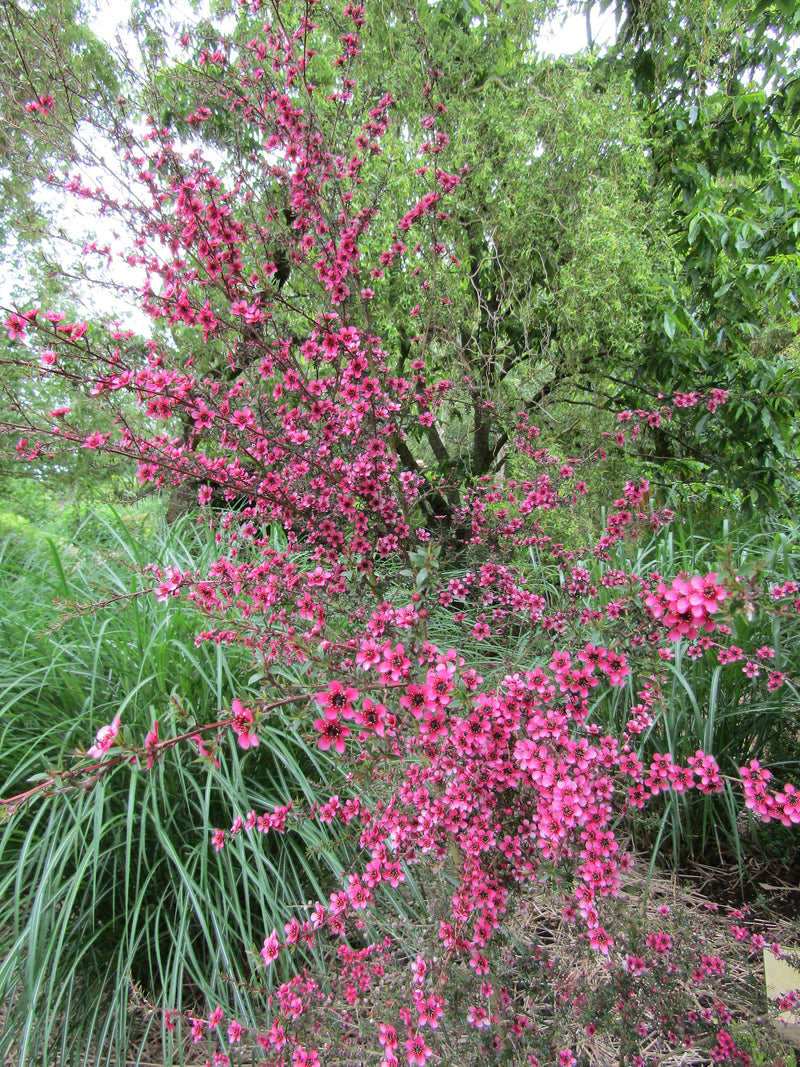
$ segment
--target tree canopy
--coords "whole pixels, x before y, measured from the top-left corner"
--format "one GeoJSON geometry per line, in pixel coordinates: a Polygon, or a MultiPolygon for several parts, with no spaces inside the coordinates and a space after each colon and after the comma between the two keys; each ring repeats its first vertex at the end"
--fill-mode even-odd
{"type": "MultiPolygon", "coordinates": [[[[736,491],[754,505],[793,495],[798,377],[796,346],[798,213],[796,13],[783,4],[619,5],[617,43],[603,52],[551,59],[536,53],[536,36],[552,8],[524,3],[493,7],[475,0],[407,1],[374,6],[359,22],[364,41],[342,60],[349,16],[328,5],[313,8],[324,23],[297,98],[333,154],[344,152],[357,115],[374,108],[382,142],[363,153],[348,209],[359,219],[363,260],[384,257],[375,277],[359,277],[337,305],[342,318],[383,338],[397,374],[424,357],[428,389],[446,388],[450,402],[440,416],[412,420],[403,439],[404,464],[433,478],[474,479],[503,472],[511,430],[520,411],[553,427],[578,424],[575,450],[598,438],[611,409],[650,407],[659,396],[687,389],[727,391],[729,404],[711,427],[703,415],[643,436],[642,458],[690,483],[736,491]],[[343,62],[354,76],[339,84],[343,62]]],[[[177,30],[159,8],[137,10],[136,24],[141,56],[135,63],[116,61],[86,28],[79,8],[49,9],[35,22],[22,8],[6,3],[7,155],[12,165],[6,201],[18,240],[30,238],[30,192],[36,180],[95,199],[109,219],[125,220],[156,253],[167,204],[163,192],[189,173],[182,149],[200,151],[232,224],[260,233],[246,293],[226,283],[224,270],[191,266],[185,299],[216,312],[268,292],[269,319],[212,332],[195,358],[221,379],[247,372],[265,348],[273,324],[303,343],[322,308],[308,250],[308,226],[291,161],[281,159],[280,135],[268,128],[257,100],[281,89],[248,44],[265,19],[258,5],[220,6],[175,48],[177,30]],[[94,161],[81,157],[75,129],[88,121],[112,136],[118,155],[110,168],[126,175],[131,197],[101,194],[90,178],[94,161]],[[72,29],[59,37],[54,31],[56,16],[72,29]]],[[[174,349],[191,342],[176,315],[156,315],[156,328],[174,349]]],[[[334,204],[319,202],[332,226],[334,204]]]]}

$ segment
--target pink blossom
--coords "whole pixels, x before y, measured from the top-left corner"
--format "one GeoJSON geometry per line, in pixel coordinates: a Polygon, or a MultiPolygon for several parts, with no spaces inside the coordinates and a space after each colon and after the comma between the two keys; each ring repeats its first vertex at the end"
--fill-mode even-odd
{"type": "Polygon", "coordinates": [[[333,746],[336,752],[342,755],[345,751],[346,745],[345,740],[351,733],[350,729],[346,724],[339,721],[338,716],[335,710],[328,708],[325,712],[323,718],[314,719],[314,727],[321,733],[316,745],[324,752],[333,746]]]}
{"type": "Polygon", "coordinates": [[[302,1045],[298,1045],[293,1051],[292,1056],[292,1061],[295,1067],[320,1067],[320,1062],[316,1049],[306,1050],[302,1045]]]}
{"type": "Polygon", "coordinates": [[[316,694],[315,701],[323,708],[324,712],[331,711],[335,714],[347,719],[353,718],[354,714],[353,704],[359,699],[359,691],[351,687],[345,687],[337,680],[330,682],[326,691],[316,694]]]}
{"type": "Polygon", "coordinates": [[[278,956],[280,952],[280,946],[277,938],[277,934],[274,928],[270,935],[265,939],[261,952],[262,957],[266,966],[269,966],[278,956]]]}
{"type": "Polygon", "coordinates": [[[11,313],[4,323],[8,331],[8,338],[13,341],[24,338],[27,324],[27,317],[15,313],[11,313]]]}
{"type": "Polygon", "coordinates": [[[418,1014],[417,1024],[421,1027],[428,1025],[433,1029],[437,1029],[439,1025],[439,1020],[442,1016],[444,1011],[444,1000],[441,996],[435,995],[431,995],[423,999],[422,994],[419,994],[419,998],[415,1001],[418,1014]]]}
{"type": "Polygon", "coordinates": [[[354,719],[356,723],[364,728],[359,734],[359,740],[365,740],[372,731],[379,737],[384,737],[386,725],[391,725],[390,720],[394,720],[393,716],[387,716],[386,707],[382,704],[374,701],[369,697],[364,697],[361,708],[355,710],[354,719]]]}
{"type": "Polygon", "coordinates": [[[349,882],[347,890],[347,894],[351,907],[355,909],[365,909],[372,901],[372,894],[370,890],[355,873],[349,876],[349,882]]]}
{"type": "Polygon", "coordinates": [[[258,747],[259,739],[254,730],[254,716],[252,710],[243,706],[242,702],[237,698],[232,701],[231,709],[233,714],[232,727],[236,733],[239,746],[245,750],[252,747],[258,747]]]}
{"type": "Polygon", "coordinates": [[[203,738],[199,735],[193,735],[190,739],[197,745],[199,758],[203,759],[210,760],[213,766],[219,770],[220,764],[214,755],[214,750],[208,747],[203,738]]]}
{"type": "Polygon", "coordinates": [[[381,1022],[379,1028],[379,1043],[388,1050],[395,1050],[398,1046],[397,1039],[394,1026],[381,1022]]]}
{"type": "Polygon", "coordinates": [[[109,433],[104,434],[97,431],[88,436],[87,436],[81,446],[83,448],[94,450],[100,449],[104,446],[110,435],[109,433]]]}
{"type": "Polygon", "coordinates": [[[591,947],[605,956],[609,956],[609,949],[614,946],[614,940],[601,925],[590,932],[590,943],[591,947]]]}
{"type": "Polygon", "coordinates": [[[150,770],[153,766],[158,756],[157,747],[159,742],[158,727],[158,721],[154,720],[152,728],[145,737],[144,746],[147,753],[147,769],[150,770]]]}
{"type": "Polygon", "coordinates": [[[94,744],[87,750],[86,754],[94,758],[98,758],[105,754],[114,744],[119,732],[121,718],[119,714],[116,715],[111,724],[101,727],[97,732],[94,744]]]}
{"type": "Polygon", "coordinates": [[[467,1020],[475,1029],[487,1028],[491,1026],[491,1019],[486,1009],[472,1005],[467,1012],[467,1020]]]}
{"type": "Polygon", "coordinates": [[[407,672],[412,664],[405,654],[405,649],[402,643],[397,642],[393,649],[390,643],[384,646],[382,653],[382,659],[377,668],[388,681],[398,682],[407,672]]]}
{"type": "Polygon", "coordinates": [[[433,1050],[427,1045],[424,1037],[418,1033],[412,1033],[406,1041],[405,1046],[407,1054],[407,1061],[410,1067],[425,1067],[426,1061],[433,1056],[433,1050]]]}
{"type": "Polygon", "coordinates": [[[691,640],[698,637],[701,629],[708,633],[715,629],[715,623],[711,617],[718,611],[719,603],[728,597],[727,591],[718,581],[718,575],[712,572],[704,576],[676,577],[669,588],[662,582],[658,584],[656,591],[645,598],[645,605],[655,619],[663,619],[663,624],[669,628],[668,640],[675,641],[685,638],[691,640]]]}
{"type": "Polygon", "coordinates": [[[670,935],[664,932],[657,932],[647,936],[647,945],[655,952],[659,954],[665,954],[671,950],[672,946],[672,940],[670,935]]]}

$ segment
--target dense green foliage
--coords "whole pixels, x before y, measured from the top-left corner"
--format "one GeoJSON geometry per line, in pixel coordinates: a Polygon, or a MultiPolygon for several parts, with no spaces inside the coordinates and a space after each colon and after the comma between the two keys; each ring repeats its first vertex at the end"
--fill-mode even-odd
{"type": "Polygon", "coordinates": [[[698,425],[695,456],[687,443],[658,442],[662,454],[698,460],[723,481],[741,488],[754,504],[797,493],[791,456],[796,455],[798,239],[800,235],[800,200],[796,148],[800,117],[800,79],[798,75],[798,13],[793,4],[732,2],[676,4],[655,2],[625,8],[621,36],[624,50],[601,61],[616,67],[621,62],[631,71],[652,154],[654,188],[670,199],[668,228],[677,259],[672,301],[662,295],[645,371],[655,387],[666,391],[693,382],[701,389],[711,383],[732,390],[732,405],[716,426],[698,425]],[[730,457],[748,454],[740,472],[731,469],[730,457]]]}

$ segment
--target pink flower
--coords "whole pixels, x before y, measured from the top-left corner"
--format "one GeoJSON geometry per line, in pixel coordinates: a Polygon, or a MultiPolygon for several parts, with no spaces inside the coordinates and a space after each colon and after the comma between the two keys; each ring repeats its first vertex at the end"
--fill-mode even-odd
{"type": "Polygon", "coordinates": [[[405,1046],[407,1053],[407,1061],[410,1067],[424,1067],[428,1059],[433,1056],[433,1051],[426,1043],[423,1035],[417,1033],[412,1035],[405,1041],[405,1046]]]}
{"type": "Polygon", "coordinates": [[[692,612],[696,617],[701,618],[705,615],[712,614],[718,610],[718,603],[727,598],[727,592],[723,587],[717,584],[718,574],[710,573],[704,577],[696,575],[683,585],[688,585],[687,593],[692,612]]]}
{"type": "Polygon", "coordinates": [[[110,434],[103,434],[96,431],[87,437],[84,441],[81,447],[86,449],[95,450],[103,447],[110,434]]]}
{"type": "Polygon", "coordinates": [[[672,940],[669,934],[661,931],[648,935],[647,940],[648,947],[658,954],[665,954],[671,950],[672,946],[672,940]]]}
{"type": "Polygon", "coordinates": [[[687,762],[693,770],[693,776],[696,780],[695,785],[701,792],[708,793],[723,792],[724,786],[719,776],[719,768],[713,756],[704,754],[701,750],[697,750],[694,756],[689,756],[687,762]]]}
{"type": "Polygon", "coordinates": [[[641,957],[635,957],[627,953],[624,965],[625,971],[630,974],[636,976],[644,974],[648,969],[644,961],[641,957]]]}
{"type": "Polygon", "coordinates": [[[390,1051],[397,1048],[398,1044],[394,1027],[382,1022],[380,1025],[379,1040],[380,1044],[390,1051]]]}
{"type": "Polygon", "coordinates": [[[437,705],[444,707],[450,704],[453,687],[452,672],[443,664],[438,664],[435,670],[428,671],[424,689],[426,696],[426,706],[431,707],[437,705]]]}
{"type": "Polygon", "coordinates": [[[316,694],[315,701],[322,707],[325,714],[331,711],[346,719],[353,718],[354,714],[353,703],[358,700],[360,693],[355,689],[350,687],[346,688],[338,681],[333,681],[329,683],[327,691],[316,694]]]}
{"type": "Polygon", "coordinates": [[[102,726],[96,735],[95,742],[87,751],[86,754],[94,758],[98,758],[105,754],[113,745],[119,732],[120,722],[120,716],[118,713],[110,725],[102,726]]]}
{"type": "Polygon", "coordinates": [[[280,947],[275,929],[271,933],[265,940],[261,953],[265,966],[269,966],[278,956],[280,952],[280,947]]]}
{"type": "Polygon", "coordinates": [[[214,755],[213,749],[210,749],[205,743],[201,736],[195,735],[189,739],[195,742],[198,748],[198,756],[202,759],[210,759],[214,767],[219,769],[220,764],[214,755]]]}
{"type": "Polygon", "coordinates": [[[361,709],[356,709],[354,717],[357,724],[364,727],[359,736],[359,740],[364,740],[369,736],[368,731],[373,730],[377,736],[383,737],[385,732],[386,707],[378,702],[373,702],[370,697],[365,697],[361,709]]]}
{"type": "Polygon", "coordinates": [[[387,643],[382,650],[383,656],[378,668],[382,676],[382,680],[389,681],[396,683],[407,673],[410,666],[410,660],[406,657],[403,643],[396,643],[393,649],[391,643],[387,643]]]}
{"type": "Polygon", "coordinates": [[[399,698],[399,705],[409,709],[414,718],[419,720],[422,716],[423,712],[429,705],[425,690],[416,684],[412,684],[408,686],[404,695],[399,698]]]}
{"type": "Polygon", "coordinates": [[[713,572],[704,576],[676,577],[668,590],[663,582],[658,585],[656,592],[645,599],[645,604],[652,616],[658,619],[663,618],[663,624],[671,628],[667,638],[671,641],[677,641],[684,637],[690,640],[697,638],[701,628],[710,634],[717,626],[710,617],[717,612],[719,603],[728,597],[727,591],[718,582],[718,575],[713,572]]]}
{"type": "Polygon", "coordinates": [[[786,675],[783,672],[775,671],[769,674],[767,685],[768,691],[772,692],[782,687],[786,679],[786,675]]]}
{"type": "Polygon", "coordinates": [[[347,891],[347,896],[351,904],[354,909],[363,909],[367,907],[372,900],[372,895],[370,890],[359,878],[356,874],[349,875],[349,883],[347,891]]]}
{"type": "Polygon", "coordinates": [[[54,103],[53,98],[51,94],[41,94],[37,99],[26,102],[25,109],[28,112],[39,112],[45,116],[53,109],[54,103]]]}
{"type": "Polygon", "coordinates": [[[316,1049],[305,1050],[302,1045],[298,1045],[293,1052],[292,1059],[296,1067],[320,1067],[320,1063],[316,1049]]]}
{"type": "Polygon", "coordinates": [[[259,743],[258,736],[250,731],[254,724],[254,718],[253,713],[250,709],[243,706],[240,700],[234,699],[231,706],[233,717],[232,727],[237,734],[238,744],[245,750],[251,747],[257,747],[259,743]]]}
{"type": "Polygon", "coordinates": [[[416,1004],[418,1015],[418,1025],[421,1027],[428,1025],[433,1029],[438,1029],[439,1024],[438,1020],[443,1016],[444,1001],[442,997],[435,995],[428,996],[427,998],[423,999],[420,993],[416,1004]]]}
{"type": "Polygon", "coordinates": [[[491,1020],[486,1009],[472,1005],[468,1010],[467,1015],[467,1020],[475,1029],[488,1028],[491,1024],[491,1020]]]}
{"type": "Polygon", "coordinates": [[[8,331],[8,336],[11,341],[24,338],[27,324],[27,319],[23,316],[19,315],[15,313],[11,313],[4,324],[8,331]]]}
{"type": "Polygon", "coordinates": [[[285,1032],[281,1024],[275,1019],[272,1024],[268,1037],[268,1041],[270,1045],[278,1050],[280,1050],[286,1042],[285,1032]]]}
{"type": "Polygon", "coordinates": [[[153,726],[150,732],[145,736],[144,746],[147,753],[147,769],[150,770],[154,764],[158,756],[157,747],[159,741],[158,730],[158,721],[154,720],[153,726]]]}
{"type": "Polygon", "coordinates": [[[631,671],[627,663],[627,659],[623,653],[613,651],[608,653],[606,657],[599,662],[599,666],[609,678],[609,683],[613,686],[622,686],[626,677],[630,675],[631,671]]]}
{"type": "Polygon", "coordinates": [[[382,658],[381,651],[373,640],[363,640],[356,655],[356,663],[365,671],[375,666],[380,663],[382,658]]]}
{"type": "Polygon", "coordinates": [[[351,732],[346,724],[339,722],[336,711],[329,708],[325,712],[323,718],[314,720],[314,726],[320,733],[317,744],[321,750],[326,751],[333,745],[337,753],[341,754],[345,753],[345,738],[349,736],[351,732]]]}
{"type": "Polygon", "coordinates": [[[591,948],[599,952],[603,955],[608,956],[610,947],[614,946],[614,940],[601,925],[590,932],[590,942],[591,948]]]}

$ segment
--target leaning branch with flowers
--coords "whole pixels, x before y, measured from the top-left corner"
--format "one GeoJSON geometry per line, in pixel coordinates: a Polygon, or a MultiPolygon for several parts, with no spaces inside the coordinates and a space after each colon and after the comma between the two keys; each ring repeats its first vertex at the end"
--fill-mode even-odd
{"type": "MultiPolygon", "coordinates": [[[[141,485],[169,492],[188,486],[219,553],[204,570],[149,564],[151,596],[191,601],[208,619],[196,641],[246,647],[264,679],[260,700],[239,696],[214,721],[161,738],[157,719],[145,738],[125,737],[123,713],[101,729],[75,766],[4,802],[11,817],[44,793],[93,784],[120,762],[145,773],[187,741],[208,764],[230,730],[243,760],[254,758],[263,724],[291,713],[309,747],[337,755],[346,771],[349,796],[320,794],[312,805],[289,795],[273,810],[241,812],[230,826],[200,828],[217,854],[243,834],[286,835],[306,819],[350,836],[354,859],[326,900],[301,900],[253,957],[253,984],[263,987],[264,1018],[239,1019],[215,1005],[192,1015],[153,1002],[168,1031],[181,1024],[219,1065],[247,1045],[270,1064],[574,1063],[591,1061],[596,1025],[537,1007],[551,996],[581,1006],[565,972],[523,927],[538,892],[556,892],[563,922],[600,969],[606,996],[640,1014],[613,1054],[619,1064],[696,1045],[716,1061],[747,1062],[727,1028],[731,1014],[714,991],[726,964],[654,930],[638,945],[627,931],[623,905],[641,813],[736,810],[792,828],[800,822],[800,793],[752,758],[736,763],[690,731],[670,736],[671,690],[680,663],[708,672],[742,696],[728,713],[745,715],[764,695],[796,694],[776,643],[739,648],[736,635],[796,621],[798,587],[791,580],[768,591],[733,568],[690,573],[639,572],[625,553],[670,527],[674,513],[654,506],[646,479],[626,480],[607,508],[601,537],[570,549],[548,533],[548,521],[578,506],[606,453],[566,457],[545,446],[527,408],[494,411],[479,382],[453,382],[437,369],[459,343],[447,293],[471,275],[458,256],[467,161],[448,162],[448,97],[424,48],[422,137],[405,130],[392,145],[413,191],[400,218],[386,214],[384,146],[396,104],[391,94],[359,82],[365,10],[349,2],[336,17],[309,2],[293,24],[279,3],[261,9],[251,39],[185,47],[187,72],[228,109],[232,130],[247,131],[251,152],[234,151],[224,182],[198,146],[186,150],[155,115],[140,142],[129,132],[121,156],[137,195],[115,204],[76,174],[52,175],[52,183],[119,213],[138,236],[126,258],[146,270],[145,308],[156,327],[146,344],[62,318],[56,309],[7,309],[5,323],[16,360],[50,382],[79,383],[114,419],[112,431],[82,433],[67,406],[44,413],[20,394],[5,427],[16,429],[19,461],[34,465],[78,447],[134,460],[141,485]],[[449,463],[448,426],[465,398],[482,413],[476,424],[494,457],[512,449],[520,477],[449,463]],[[697,1008],[663,1021],[645,1006],[689,960],[697,1008]],[[417,293],[409,309],[392,297],[395,283],[417,293]],[[165,328],[183,331],[185,350],[167,344],[165,328]],[[134,424],[120,398],[135,400],[143,418],[134,424]],[[208,371],[212,353],[223,354],[224,373],[208,371]],[[380,338],[399,335],[392,319],[403,313],[402,344],[380,338]]],[[[622,448],[642,430],[700,406],[712,417],[727,395],[715,389],[660,398],[656,411],[624,412],[608,445],[622,448]]],[[[199,129],[212,112],[199,104],[184,122],[199,129]]],[[[43,124],[51,117],[41,97],[30,104],[43,124]]]]}

